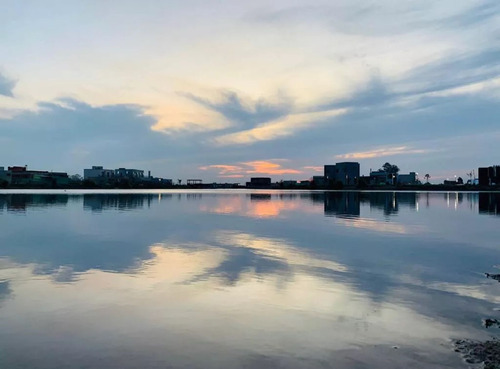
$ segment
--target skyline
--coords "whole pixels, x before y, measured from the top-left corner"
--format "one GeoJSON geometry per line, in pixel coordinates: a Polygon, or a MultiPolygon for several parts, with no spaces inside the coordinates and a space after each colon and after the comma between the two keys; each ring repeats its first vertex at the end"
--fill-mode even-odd
{"type": "Polygon", "coordinates": [[[0,0],[4,12],[0,16],[0,55],[0,153],[5,163],[46,169],[48,162],[55,168],[72,174],[92,165],[146,168],[162,178],[198,178],[202,172],[207,181],[228,181],[262,175],[287,179],[307,178],[322,173],[324,164],[345,161],[359,161],[365,173],[388,161],[399,166],[402,172],[431,173],[431,182],[464,175],[474,168],[498,164],[500,100],[500,4],[494,1],[424,1],[399,3],[387,0],[368,5],[361,1],[288,1],[241,3],[223,1],[208,5],[200,1],[113,1],[17,2],[0,0]]]}

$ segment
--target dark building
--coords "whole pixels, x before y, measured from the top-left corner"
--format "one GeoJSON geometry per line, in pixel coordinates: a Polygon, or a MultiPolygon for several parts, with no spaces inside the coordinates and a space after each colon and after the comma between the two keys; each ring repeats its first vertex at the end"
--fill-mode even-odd
{"type": "Polygon", "coordinates": [[[68,186],[69,180],[67,173],[61,172],[54,172],[42,171],[28,170],[26,166],[13,166],[8,168],[7,174],[10,178],[10,183],[12,186],[23,187],[27,187],[27,186],[39,188],[55,188],[68,186]]]}
{"type": "Polygon", "coordinates": [[[326,183],[330,185],[335,184],[340,182],[343,185],[356,185],[360,176],[360,164],[357,162],[341,162],[334,165],[324,165],[324,175],[326,183]]]}
{"type": "Polygon", "coordinates": [[[267,188],[271,187],[271,178],[267,177],[255,177],[251,178],[250,182],[246,182],[246,187],[251,188],[267,188]]]}
{"type": "Polygon", "coordinates": [[[484,186],[499,185],[500,183],[500,166],[496,165],[497,166],[483,167],[478,169],[478,181],[480,186],[484,186]]]}

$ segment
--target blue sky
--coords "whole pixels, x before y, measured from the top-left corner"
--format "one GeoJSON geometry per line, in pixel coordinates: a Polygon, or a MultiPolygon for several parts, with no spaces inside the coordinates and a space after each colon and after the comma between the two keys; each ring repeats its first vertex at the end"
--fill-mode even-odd
{"type": "Polygon", "coordinates": [[[434,182],[456,175],[462,176],[479,166],[499,164],[500,114],[500,3],[496,1],[345,1],[200,1],[0,1],[0,151],[1,165],[26,165],[32,168],[82,173],[82,168],[100,164],[110,168],[124,166],[150,170],[156,175],[171,178],[202,178],[208,181],[246,181],[250,176],[269,175],[276,179],[305,179],[318,174],[324,164],[350,160],[359,161],[364,174],[388,161],[397,164],[403,172],[429,173],[434,182]]]}

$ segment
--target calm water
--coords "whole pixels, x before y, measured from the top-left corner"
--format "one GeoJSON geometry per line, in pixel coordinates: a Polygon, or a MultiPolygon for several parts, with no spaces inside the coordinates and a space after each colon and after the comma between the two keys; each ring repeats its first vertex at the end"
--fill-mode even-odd
{"type": "Polygon", "coordinates": [[[484,277],[484,272],[500,273],[500,194],[448,193],[377,193],[267,192],[222,191],[216,192],[165,192],[97,194],[90,193],[0,194],[0,368],[318,368],[465,368],[451,348],[450,339],[463,337],[485,339],[499,332],[482,327],[481,318],[500,318],[500,283],[484,277]]]}

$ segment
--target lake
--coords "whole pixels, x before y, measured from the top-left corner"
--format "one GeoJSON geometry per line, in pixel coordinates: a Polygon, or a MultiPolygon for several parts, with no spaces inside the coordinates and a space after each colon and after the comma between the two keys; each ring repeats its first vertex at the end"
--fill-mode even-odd
{"type": "Polygon", "coordinates": [[[482,318],[500,318],[500,284],[483,273],[500,273],[500,193],[329,192],[221,191],[49,192],[0,192],[0,368],[121,368],[408,368],[466,368],[460,356],[452,350],[453,338],[487,339],[498,334],[498,329],[483,327],[482,318]]]}

